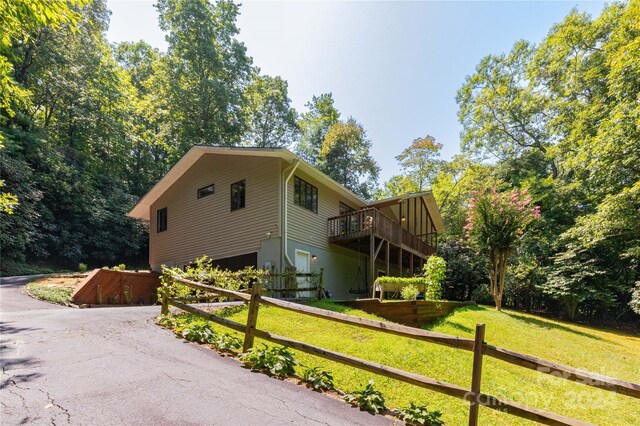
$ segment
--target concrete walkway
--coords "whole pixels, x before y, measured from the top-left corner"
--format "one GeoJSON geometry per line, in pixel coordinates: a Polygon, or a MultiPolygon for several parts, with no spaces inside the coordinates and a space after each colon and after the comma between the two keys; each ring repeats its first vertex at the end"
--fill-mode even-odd
{"type": "Polygon", "coordinates": [[[24,294],[24,285],[31,279],[22,277],[0,279],[0,352],[2,371],[0,382],[1,425],[31,424],[120,425],[268,425],[301,424],[368,425],[389,424],[391,419],[362,412],[340,401],[292,384],[244,369],[236,360],[220,356],[215,352],[175,338],[170,331],[154,325],[152,318],[159,313],[159,307],[145,307],[78,309],[62,307],[35,300],[24,294]]]}

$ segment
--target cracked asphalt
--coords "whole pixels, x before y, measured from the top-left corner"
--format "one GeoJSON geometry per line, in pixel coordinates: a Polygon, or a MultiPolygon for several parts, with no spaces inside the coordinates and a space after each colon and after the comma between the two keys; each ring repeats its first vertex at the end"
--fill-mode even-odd
{"type": "Polygon", "coordinates": [[[0,385],[1,424],[98,425],[278,425],[291,424],[366,425],[391,424],[391,419],[362,412],[340,401],[296,385],[244,369],[236,360],[221,356],[215,352],[175,338],[170,331],[154,325],[152,318],[159,313],[159,307],[143,307],[76,309],[54,305],[33,299],[24,294],[24,286],[31,278],[0,278],[0,363],[2,370],[0,385]]]}

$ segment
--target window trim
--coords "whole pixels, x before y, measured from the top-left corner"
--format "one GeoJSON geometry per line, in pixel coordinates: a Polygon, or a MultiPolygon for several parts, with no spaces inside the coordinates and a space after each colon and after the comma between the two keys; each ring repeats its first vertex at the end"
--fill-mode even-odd
{"type": "Polygon", "coordinates": [[[159,233],[167,231],[168,227],[168,211],[167,207],[163,207],[156,210],[156,233],[159,233]],[[164,214],[164,220],[162,221],[161,222],[160,217],[163,212],[164,214]],[[165,225],[164,226],[161,230],[161,224],[165,225]]]}
{"type": "Polygon", "coordinates": [[[215,193],[215,183],[212,183],[212,184],[202,187],[197,190],[197,199],[205,198],[205,197],[216,194],[215,193]],[[201,191],[202,191],[209,188],[212,188],[212,192],[205,193],[204,195],[201,195],[201,191]]]}
{"type": "Polygon", "coordinates": [[[246,207],[246,179],[245,179],[238,181],[230,185],[230,211],[234,211],[242,209],[246,207]],[[238,207],[234,207],[234,195],[233,190],[234,186],[239,185],[237,184],[242,184],[242,201],[241,203],[242,205],[238,207]]]}
{"type": "Polygon", "coordinates": [[[313,213],[318,214],[319,200],[319,192],[317,187],[296,175],[294,178],[294,190],[293,203],[298,206],[313,213]],[[306,205],[309,198],[310,195],[311,206],[306,205]]]}

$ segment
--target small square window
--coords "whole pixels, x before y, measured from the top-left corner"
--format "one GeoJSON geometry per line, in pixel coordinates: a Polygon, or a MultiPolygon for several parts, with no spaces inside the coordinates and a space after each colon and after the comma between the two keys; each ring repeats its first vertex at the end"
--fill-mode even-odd
{"type": "Polygon", "coordinates": [[[245,180],[240,181],[231,185],[231,211],[237,210],[245,207],[245,180]]]}
{"type": "Polygon", "coordinates": [[[197,194],[197,198],[199,199],[215,193],[215,186],[216,185],[212,184],[205,187],[198,189],[197,194]]]}
{"type": "Polygon", "coordinates": [[[162,232],[167,230],[167,209],[166,207],[157,210],[157,233],[162,232]]]}

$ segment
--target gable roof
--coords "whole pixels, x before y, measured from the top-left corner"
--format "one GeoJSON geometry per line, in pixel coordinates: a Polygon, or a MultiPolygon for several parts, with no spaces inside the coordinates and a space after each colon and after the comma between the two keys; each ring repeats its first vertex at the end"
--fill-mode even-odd
{"type": "Polygon", "coordinates": [[[191,148],[137,203],[128,214],[129,217],[145,220],[150,220],[150,206],[169,188],[195,163],[205,154],[264,157],[279,158],[291,163],[300,162],[298,168],[342,195],[360,208],[369,206],[375,207],[387,202],[395,202],[409,198],[423,197],[431,214],[438,233],[444,232],[444,226],[435,201],[431,192],[424,192],[416,194],[409,194],[376,201],[368,202],[285,148],[232,147],[208,146],[195,145],[191,148]]]}

